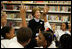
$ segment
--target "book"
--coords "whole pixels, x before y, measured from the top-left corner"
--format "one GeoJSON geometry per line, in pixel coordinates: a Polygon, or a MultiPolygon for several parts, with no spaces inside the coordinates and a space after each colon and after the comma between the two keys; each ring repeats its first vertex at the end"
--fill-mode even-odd
{"type": "Polygon", "coordinates": [[[11,1],[14,3],[21,3],[21,1],[11,1]]]}
{"type": "Polygon", "coordinates": [[[69,12],[71,11],[71,7],[65,6],[49,6],[49,11],[58,11],[69,12]]]}
{"type": "Polygon", "coordinates": [[[62,11],[67,12],[68,12],[68,6],[65,7],[64,5],[62,8],[62,11]]]}
{"type": "Polygon", "coordinates": [[[61,21],[69,22],[68,21],[69,16],[62,16],[61,19],[61,21]]]}
{"type": "Polygon", "coordinates": [[[33,3],[33,1],[22,1],[22,3],[33,3]]]}
{"type": "Polygon", "coordinates": [[[8,10],[13,10],[14,9],[14,5],[4,5],[5,9],[8,10]]]}
{"type": "Polygon", "coordinates": [[[48,3],[50,1],[44,1],[44,3],[48,3]]]}
{"type": "Polygon", "coordinates": [[[49,3],[54,3],[65,4],[71,4],[71,1],[49,1],[49,3]]]}
{"type": "Polygon", "coordinates": [[[48,3],[48,1],[34,1],[34,3],[48,3]]]}
{"type": "Polygon", "coordinates": [[[14,18],[14,14],[7,14],[7,18],[14,18]]]}
{"type": "Polygon", "coordinates": [[[69,18],[69,16],[63,15],[49,15],[48,18],[48,20],[58,22],[66,22],[70,21],[69,18]]]}
{"type": "Polygon", "coordinates": [[[22,22],[18,22],[12,21],[8,21],[7,25],[10,26],[14,27],[19,26],[17,27],[22,27],[22,22]]]}
{"type": "Polygon", "coordinates": [[[44,3],[44,1],[34,1],[34,3],[44,3]]]}
{"type": "Polygon", "coordinates": [[[20,15],[20,13],[16,13],[15,16],[15,18],[21,18],[20,15]]]}

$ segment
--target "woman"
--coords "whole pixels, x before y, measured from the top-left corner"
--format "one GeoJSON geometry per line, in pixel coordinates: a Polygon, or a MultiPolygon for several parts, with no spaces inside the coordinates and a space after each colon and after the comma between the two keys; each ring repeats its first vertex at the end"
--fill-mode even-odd
{"type": "Polygon", "coordinates": [[[34,19],[30,20],[29,23],[28,28],[29,26],[32,30],[33,34],[33,38],[37,37],[36,36],[36,32],[37,34],[39,29],[41,26],[43,31],[44,29],[44,21],[40,20],[40,9],[36,7],[34,9],[33,7],[32,14],[34,17],[34,19]]]}

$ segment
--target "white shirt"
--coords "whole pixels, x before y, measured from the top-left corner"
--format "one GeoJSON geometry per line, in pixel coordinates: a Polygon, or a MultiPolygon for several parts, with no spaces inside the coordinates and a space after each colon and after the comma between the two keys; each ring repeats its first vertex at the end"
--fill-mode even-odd
{"type": "Polygon", "coordinates": [[[1,40],[1,48],[24,48],[21,44],[17,42],[17,37],[15,37],[9,40],[7,39],[4,40],[1,40]]]}
{"type": "Polygon", "coordinates": [[[9,40],[11,41],[15,41],[16,42],[17,41],[17,37],[16,36],[11,39],[9,40]]]}
{"type": "Polygon", "coordinates": [[[44,48],[42,46],[40,47],[33,47],[36,48],[44,48]]]}
{"type": "Polygon", "coordinates": [[[2,30],[2,25],[1,28],[2,30]]]}
{"type": "Polygon", "coordinates": [[[10,42],[11,42],[8,46],[7,48],[24,48],[19,42],[18,44],[17,37],[15,37],[11,39],[10,42]]]}
{"type": "Polygon", "coordinates": [[[1,41],[1,48],[7,48],[10,43],[10,40],[6,39],[2,40],[1,41]]]}
{"type": "Polygon", "coordinates": [[[45,30],[48,28],[52,29],[49,23],[50,22],[45,22],[44,24],[45,30]]]}
{"type": "Polygon", "coordinates": [[[20,43],[13,41],[15,42],[12,42],[9,44],[7,48],[24,48],[20,43]]]}
{"type": "Polygon", "coordinates": [[[72,34],[68,31],[65,32],[70,35],[72,34]]]}
{"type": "Polygon", "coordinates": [[[69,34],[68,31],[56,30],[55,29],[55,33],[53,34],[55,34],[58,41],[59,41],[61,36],[64,34],[69,34]]]}
{"type": "MultiPolygon", "coordinates": [[[[44,22],[45,31],[48,27],[49,28],[52,29],[49,23],[50,22],[44,22]]],[[[36,22],[39,22],[39,19],[34,18],[36,22]]]]}
{"type": "Polygon", "coordinates": [[[55,42],[53,40],[52,43],[48,48],[57,48],[55,42]]]}
{"type": "Polygon", "coordinates": [[[38,22],[39,22],[39,19],[34,18],[35,21],[38,22]]]}
{"type": "Polygon", "coordinates": [[[1,48],[7,48],[10,43],[18,40],[17,39],[16,37],[15,37],[11,39],[7,39],[1,40],[1,48]]]}

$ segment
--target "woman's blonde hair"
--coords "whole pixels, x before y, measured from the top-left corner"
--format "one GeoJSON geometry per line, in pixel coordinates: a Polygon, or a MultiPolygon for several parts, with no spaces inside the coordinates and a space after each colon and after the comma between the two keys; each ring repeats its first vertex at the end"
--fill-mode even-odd
{"type": "Polygon", "coordinates": [[[37,7],[35,7],[32,9],[32,13],[33,17],[35,13],[38,9],[39,11],[41,10],[37,7]]]}

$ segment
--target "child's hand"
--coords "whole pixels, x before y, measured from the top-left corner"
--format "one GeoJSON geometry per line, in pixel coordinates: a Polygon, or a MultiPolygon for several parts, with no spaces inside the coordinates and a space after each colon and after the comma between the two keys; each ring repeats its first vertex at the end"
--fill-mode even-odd
{"type": "Polygon", "coordinates": [[[22,18],[26,16],[26,7],[23,5],[21,5],[20,12],[22,18]]]}
{"type": "Polygon", "coordinates": [[[27,27],[26,18],[26,10],[25,6],[21,4],[20,13],[20,15],[22,19],[22,27],[27,27]]]}
{"type": "Polygon", "coordinates": [[[45,4],[44,9],[44,13],[47,13],[48,12],[48,8],[45,4]]]}
{"type": "Polygon", "coordinates": [[[48,13],[48,8],[45,4],[43,11],[43,18],[46,18],[46,14],[48,13]]]}
{"type": "Polygon", "coordinates": [[[26,9],[24,5],[22,5],[21,4],[20,13],[25,13],[26,11],[26,9]]]}

